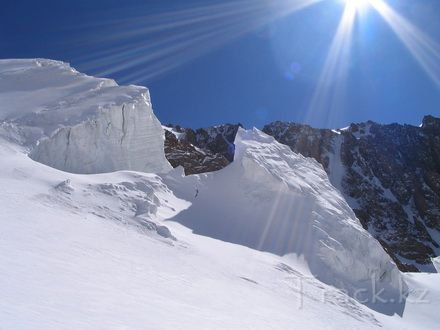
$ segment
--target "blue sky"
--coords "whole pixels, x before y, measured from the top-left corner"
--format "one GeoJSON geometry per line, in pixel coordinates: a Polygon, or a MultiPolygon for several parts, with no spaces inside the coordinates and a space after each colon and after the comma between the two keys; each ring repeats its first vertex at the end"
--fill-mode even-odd
{"type": "MultiPolygon", "coordinates": [[[[181,61],[178,52],[171,57],[179,66],[154,77],[138,78],[134,83],[149,86],[156,114],[163,123],[175,123],[191,127],[199,127],[228,122],[260,127],[271,121],[278,120],[305,122],[321,127],[345,127],[351,122],[371,120],[383,123],[397,122],[418,125],[426,114],[440,116],[440,87],[434,83],[381,16],[372,8],[357,14],[350,45],[350,55],[342,62],[347,74],[344,78],[343,95],[334,107],[325,108],[325,112],[312,116],[311,99],[316,91],[321,73],[344,9],[341,0],[323,0],[322,2],[264,25],[240,38],[233,40],[189,61],[181,61]]],[[[138,1],[131,0],[121,1],[110,0],[102,1],[25,1],[3,2],[0,17],[0,58],[20,58],[43,57],[67,61],[80,71],[90,74],[101,74],[102,70],[90,65],[89,58],[100,52],[134,44],[150,44],[161,40],[164,36],[162,32],[139,35],[130,39],[112,38],[113,34],[140,29],[139,18],[143,27],[148,28],[158,23],[152,17],[181,9],[181,1],[168,0],[138,1]],[[102,42],[107,37],[110,41],[102,42]]],[[[387,0],[388,4],[436,42],[440,43],[440,0],[387,0]]],[[[131,82],[129,78],[134,73],[158,70],[143,64],[105,75],[120,82],[131,82]]],[[[216,1],[187,1],[185,7],[215,5],[216,1]]],[[[148,54],[132,52],[126,63],[148,54]]],[[[337,75],[332,75],[330,85],[338,86],[342,79],[337,75]]],[[[201,43],[194,47],[194,53],[205,46],[201,43]]]]}

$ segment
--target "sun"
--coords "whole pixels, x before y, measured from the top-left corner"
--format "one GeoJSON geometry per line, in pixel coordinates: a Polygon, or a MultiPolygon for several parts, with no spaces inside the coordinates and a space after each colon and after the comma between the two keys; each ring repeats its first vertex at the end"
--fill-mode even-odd
{"type": "Polygon", "coordinates": [[[366,9],[369,5],[370,4],[370,0],[342,0],[345,4],[347,7],[351,7],[357,11],[362,11],[366,9]]]}

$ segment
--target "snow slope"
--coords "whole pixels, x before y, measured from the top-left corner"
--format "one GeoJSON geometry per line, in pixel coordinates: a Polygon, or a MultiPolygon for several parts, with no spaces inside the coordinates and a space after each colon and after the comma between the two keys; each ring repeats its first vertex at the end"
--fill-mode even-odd
{"type": "Polygon", "coordinates": [[[161,124],[153,114],[148,90],[144,87],[130,86],[120,87],[113,80],[96,78],[79,73],[65,63],[42,59],[40,60],[0,60],[0,119],[3,123],[0,132],[4,135],[17,140],[31,148],[30,156],[40,162],[62,170],[77,173],[99,173],[120,170],[132,170],[152,172],[165,172],[171,168],[165,157],[163,149],[164,136],[161,124]]]}
{"type": "Polygon", "coordinates": [[[229,328],[278,329],[306,328],[315,329],[368,329],[379,327],[390,329],[436,329],[439,320],[437,308],[440,301],[440,277],[436,274],[429,276],[416,274],[404,277],[410,286],[410,293],[402,316],[375,311],[359,303],[341,291],[314,278],[304,264],[290,256],[279,256],[195,234],[185,227],[173,221],[165,221],[191,206],[189,202],[176,197],[158,175],[127,172],[93,175],[77,175],[56,170],[35,162],[27,157],[23,148],[0,140],[0,181],[3,188],[0,192],[0,291],[0,316],[2,328],[11,329],[43,328],[48,329],[114,329],[118,328],[167,329],[220,329],[229,328]],[[417,304],[418,290],[429,288],[428,303],[417,304]],[[157,230],[157,226],[165,225],[172,235],[166,235],[167,230],[157,230]],[[139,208],[141,199],[145,208],[139,208]],[[408,301],[414,296],[414,304],[408,301]]]}

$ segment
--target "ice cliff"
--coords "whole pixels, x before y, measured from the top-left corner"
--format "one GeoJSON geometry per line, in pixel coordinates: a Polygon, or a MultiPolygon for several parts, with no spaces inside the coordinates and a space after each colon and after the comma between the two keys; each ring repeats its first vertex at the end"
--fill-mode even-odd
{"type": "Polygon", "coordinates": [[[65,63],[49,60],[0,60],[0,134],[9,138],[17,140],[29,147],[29,156],[35,160],[55,168],[69,172],[86,174],[108,172],[119,170],[129,170],[158,173],[167,171],[171,168],[164,154],[164,133],[160,123],[153,113],[148,90],[144,87],[132,86],[119,86],[112,80],[92,77],[78,72],[65,63]]]}

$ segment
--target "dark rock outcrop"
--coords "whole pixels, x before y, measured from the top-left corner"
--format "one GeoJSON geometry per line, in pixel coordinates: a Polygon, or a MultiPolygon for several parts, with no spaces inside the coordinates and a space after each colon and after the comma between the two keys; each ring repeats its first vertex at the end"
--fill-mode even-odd
{"type": "Polygon", "coordinates": [[[166,127],[165,134],[165,153],[168,160],[173,167],[182,166],[186,175],[210,172],[219,170],[227,166],[234,159],[234,140],[240,124],[234,125],[228,124],[211,127],[204,129],[202,128],[195,130],[169,124],[166,127]]]}

